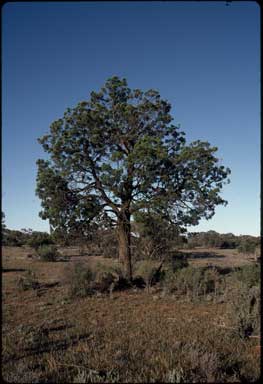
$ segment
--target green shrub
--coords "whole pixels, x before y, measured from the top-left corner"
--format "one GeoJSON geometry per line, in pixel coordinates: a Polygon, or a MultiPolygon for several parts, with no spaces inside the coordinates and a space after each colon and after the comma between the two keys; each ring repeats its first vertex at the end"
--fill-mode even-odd
{"type": "Polygon", "coordinates": [[[245,284],[240,281],[236,281],[231,285],[229,284],[227,289],[226,296],[228,304],[228,316],[231,323],[234,328],[234,330],[240,337],[245,338],[249,336],[254,333],[258,334],[260,331],[260,286],[249,286],[245,284]]]}
{"type": "Polygon", "coordinates": [[[122,269],[118,266],[111,265],[110,266],[100,263],[90,266],[83,263],[73,263],[75,265],[66,267],[64,273],[64,280],[67,285],[68,283],[69,291],[69,295],[72,297],[83,297],[94,294],[99,293],[110,293],[114,290],[120,290],[126,288],[130,286],[127,281],[123,276],[122,269]]]}
{"type": "Polygon", "coordinates": [[[109,272],[100,272],[96,274],[96,277],[93,286],[96,291],[102,293],[104,293],[112,291],[114,287],[114,284],[116,280],[113,274],[109,272]]]}
{"type": "Polygon", "coordinates": [[[254,253],[257,246],[257,243],[253,241],[249,240],[243,240],[237,248],[239,253],[249,254],[253,254],[254,253]]]}
{"type": "Polygon", "coordinates": [[[39,287],[39,283],[37,280],[36,275],[32,270],[28,270],[25,274],[24,276],[19,277],[16,283],[18,290],[23,291],[29,290],[32,289],[36,289],[39,287]]]}
{"type": "Polygon", "coordinates": [[[170,265],[172,269],[173,273],[174,272],[180,269],[185,268],[189,265],[189,264],[184,253],[177,251],[178,252],[173,252],[170,256],[170,265]]]}
{"type": "Polygon", "coordinates": [[[59,257],[59,253],[57,250],[56,246],[52,245],[43,245],[39,247],[38,246],[37,253],[41,261],[53,261],[51,262],[57,261],[58,257],[59,257]]]}
{"type": "Polygon", "coordinates": [[[27,244],[28,239],[28,235],[20,231],[15,230],[5,229],[3,233],[2,234],[2,245],[9,246],[13,246],[20,247],[27,244]]]}
{"type": "Polygon", "coordinates": [[[203,268],[188,266],[188,267],[180,269],[173,271],[172,269],[168,269],[166,272],[163,284],[166,290],[171,293],[176,293],[180,295],[187,295],[188,297],[193,299],[202,296],[212,293],[217,294],[220,282],[220,275],[215,269],[203,268]]]}
{"type": "Polygon", "coordinates": [[[135,278],[137,278],[141,277],[144,281],[147,288],[149,291],[150,286],[151,286],[157,272],[157,270],[156,263],[150,260],[144,260],[136,263],[135,268],[134,274],[135,278]]]}
{"type": "Polygon", "coordinates": [[[68,292],[70,297],[84,297],[91,294],[95,292],[94,291],[92,284],[94,282],[95,278],[94,272],[92,271],[90,267],[82,263],[74,263],[74,265],[69,267],[65,269],[65,281],[68,286],[68,292]]]}
{"type": "Polygon", "coordinates": [[[130,285],[125,277],[122,269],[120,265],[114,265],[116,264],[109,265],[98,262],[93,268],[93,271],[95,275],[95,280],[94,284],[95,290],[102,293],[111,292],[114,290],[119,290],[130,287],[130,285]]]}
{"type": "Polygon", "coordinates": [[[249,287],[256,286],[260,284],[260,266],[257,264],[249,264],[238,268],[232,275],[231,278],[241,282],[243,283],[249,287]]]}
{"type": "Polygon", "coordinates": [[[49,245],[54,244],[54,243],[51,236],[47,233],[43,232],[33,232],[28,241],[27,240],[27,245],[35,249],[36,250],[40,247],[45,245],[49,245]]]}

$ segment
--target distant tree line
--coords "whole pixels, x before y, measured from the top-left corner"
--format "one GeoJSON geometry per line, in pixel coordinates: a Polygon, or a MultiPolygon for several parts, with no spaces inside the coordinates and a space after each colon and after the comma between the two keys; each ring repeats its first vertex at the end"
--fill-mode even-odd
{"type": "MultiPolygon", "coordinates": [[[[192,232],[186,233],[177,227],[171,225],[169,226],[158,217],[145,217],[138,215],[132,225],[131,251],[136,259],[159,259],[166,255],[181,248],[193,248],[200,247],[226,249],[237,249],[240,253],[249,254],[254,253],[256,249],[260,247],[260,237],[245,235],[237,236],[231,233],[221,234],[215,231],[199,232],[192,232]]],[[[2,212],[2,245],[7,246],[29,246],[35,249],[43,245],[56,244],[62,246],[85,246],[93,254],[102,255],[106,257],[118,257],[118,245],[115,234],[115,228],[110,229],[103,226],[91,227],[89,231],[78,231],[75,229],[66,233],[58,231],[54,231],[50,234],[30,229],[12,230],[7,228],[4,221],[4,215],[2,212]]]]}
{"type": "Polygon", "coordinates": [[[260,237],[251,236],[247,235],[243,235],[237,236],[231,233],[221,234],[211,230],[206,232],[196,232],[188,233],[187,238],[187,247],[192,248],[199,247],[203,247],[225,249],[237,249],[241,253],[253,253],[260,244],[260,237]]]}

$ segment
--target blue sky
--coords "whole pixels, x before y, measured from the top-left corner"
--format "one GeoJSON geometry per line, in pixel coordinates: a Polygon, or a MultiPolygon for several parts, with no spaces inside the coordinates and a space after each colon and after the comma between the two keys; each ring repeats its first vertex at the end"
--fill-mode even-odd
{"type": "Polygon", "coordinates": [[[2,209],[5,213],[7,226],[12,229],[31,228],[38,230],[48,230],[48,222],[39,219],[40,202],[35,195],[36,160],[45,156],[36,139],[49,131],[50,123],[63,115],[66,107],[74,107],[79,101],[89,98],[90,91],[99,89],[110,76],[126,77],[131,88],[158,89],[162,97],[170,101],[175,122],[179,122],[189,141],[201,139],[219,147],[218,155],[224,165],[232,168],[231,183],[225,187],[222,195],[229,203],[227,207],[217,207],[215,216],[209,221],[204,220],[191,231],[215,230],[224,233],[259,235],[260,231],[260,10],[257,2],[233,2],[227,7],[224,2],[80,2],[48,3],[27,2],[21,3],[6,3],[2,10],[2,209]]]}

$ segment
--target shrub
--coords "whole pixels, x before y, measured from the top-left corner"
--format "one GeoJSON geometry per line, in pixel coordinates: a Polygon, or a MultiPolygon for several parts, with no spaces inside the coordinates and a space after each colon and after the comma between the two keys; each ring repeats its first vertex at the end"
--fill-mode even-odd
{"type": "Polygon", "coordinates": [[[170,256],[170,265],[172,269],[173,272],[183,268],[186,268],[189,264],[184,253],[177,251],[175,252],[173,252],[170,256]]]}
{"type": "Polygon", "coordinates": [[[36,250],[40,247],[45,245],[49,245],[54,244],[54,243],[51,237],[48,233],[42,232],[33,232],[29,239],[27,243],[27,245],[35,249],[36,250]]]}
{"type": "Polygon", "coordinates": [[[259,285],[260,281],[260,266],[257,264],[249,264],[238,268],[232,275],[231,278],[243,283],[249,287],[255,286],[259,285]]]}
{"type": "Polygon", "coordinates": [[[95,275],[95,289],[101,293],[110,292],[114,290],[119,290],[124,289],[130,287],[130,284],[124,276],[122,268],[118,265],[108,265],[98,262],[93,268],[95,275]]]}
{"type": "Polygon", "coordinates": [[[228,303],[228,316],[231,323],[234,328],[234,332],[236,332],[240,337],[245,338],[249,336],[253,333],[260,333],[260,290],[259,286],[250,287],[246,284],[238,281],[229,287],[226,294],[228,303]]]}
{"type": "Polygon", "coordinates": [[[2,234],[2,245],[20,247],[26,244],[27,244],[28,238],[29,235],[26,234],[20,231],[16,230],[5,229],[3,233],[2,234]]]}
{"type": "Polygon", "coordinates": [[[43,245],[39,247],[38,246],[37,253],[41,261],[51,261],[53,262],[57,260],[59,256],[59,252],[57,250],[56,246],[52,245],[43,245]]]}
{"type": "Polygon", "coordinates": [[[89,266],[85,265],[82,263],[74,263],[74,265],[69,267],[65,269],[65,281],[68,285],[68,292],[70,297],[84,297],[90,295],[94,292],[92,284],[95,278],[94,273],[89,266]]]}
{"type": "Polygon", "coordinates": [[[100,263],[90,266],[83,263],[74,263],[74,265],[66,267],[64,273],[64,281],[69,287],[69,295],[72,297],[76,296],[82,297],[95,294],[98,292],[101,293],[110,293],[114,290],[119,290],[127,288],[132,285],[123,277],[123,273],[121,267],[112,265],[110,266],[100,263]]]}
{"type": "Polygon", "coordinates": [[[37,280],[36,275],[32,270],[28,270],[25,274],[24,276],[19,277],[16,283],[17,285],[18,290],[23,291],[29,290],[32,289],[36,289],[39,287],[39,283],[37,280]]]}
{"type": "Polygon", "coordinates": [[[188,267],[180,269],[174,271],[171,269],[167,269],[163,283],[165,288],[169,293],[174,292],[180,295],[186,295],[190,298],[193,299],[206,294],[212,293],[216,294],[218,291],[218,287],[220,283],[220,275],[215,269],[203,268],[188,266],[188,267]]]}
{"type": "Polygon", "coordinates": [[[135,265],[135,273],[134,271],[135,278],[139,278],[140,277],[143,279],[148,290],[152,284],[154,279],[157,272],[157,270],[156,263],[152,261],[148,260],[144,260],[139,262],[135,265]]]}
{"type": "Polygon", "coordinates": [[[243,239],[238,247],[238,252],[241,253],[248,254],[252,254],[254,253],[257,246],[257,243],[254,241],[248,240],[250,239],[245,239],[244,241],[243,239]]]}

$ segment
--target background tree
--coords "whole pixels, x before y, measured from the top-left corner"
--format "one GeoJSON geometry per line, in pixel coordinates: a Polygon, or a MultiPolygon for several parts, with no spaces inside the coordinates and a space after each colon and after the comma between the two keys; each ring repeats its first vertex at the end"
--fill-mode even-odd
{"type": "Polygon", "coordinates": [[[82,220],[90,224],[103,217],[109,224],[116,227],[119,247],[119,258],[123,262],[128,278],[132,279],[131,251],[130,247],[131,235],[131,218],[137,211],[152,211],[178,226],[196,225],[202,217],[207,219],[211,218],[217,205],[227,203],[218,195],[227,178],[230,170],[219,164],[214,154],[218,150],[207,142],[196,141],[187,145],[183,133],[172,123],[171,106],[166,100],[161,99],[159,92],[152,90],[144,92],[138,89],[130,90],[126,80],[115,76],[107,81],[99,92],[92,92],[90,100],[81,102],[73,109],[67,109],[62,118],[51,124],[50,133],[38,140],[50,157],[50,161],[38,160],[37,193],[42,201],[42,218],[49,219],[54,227],[67,227],[82,220]]]}

